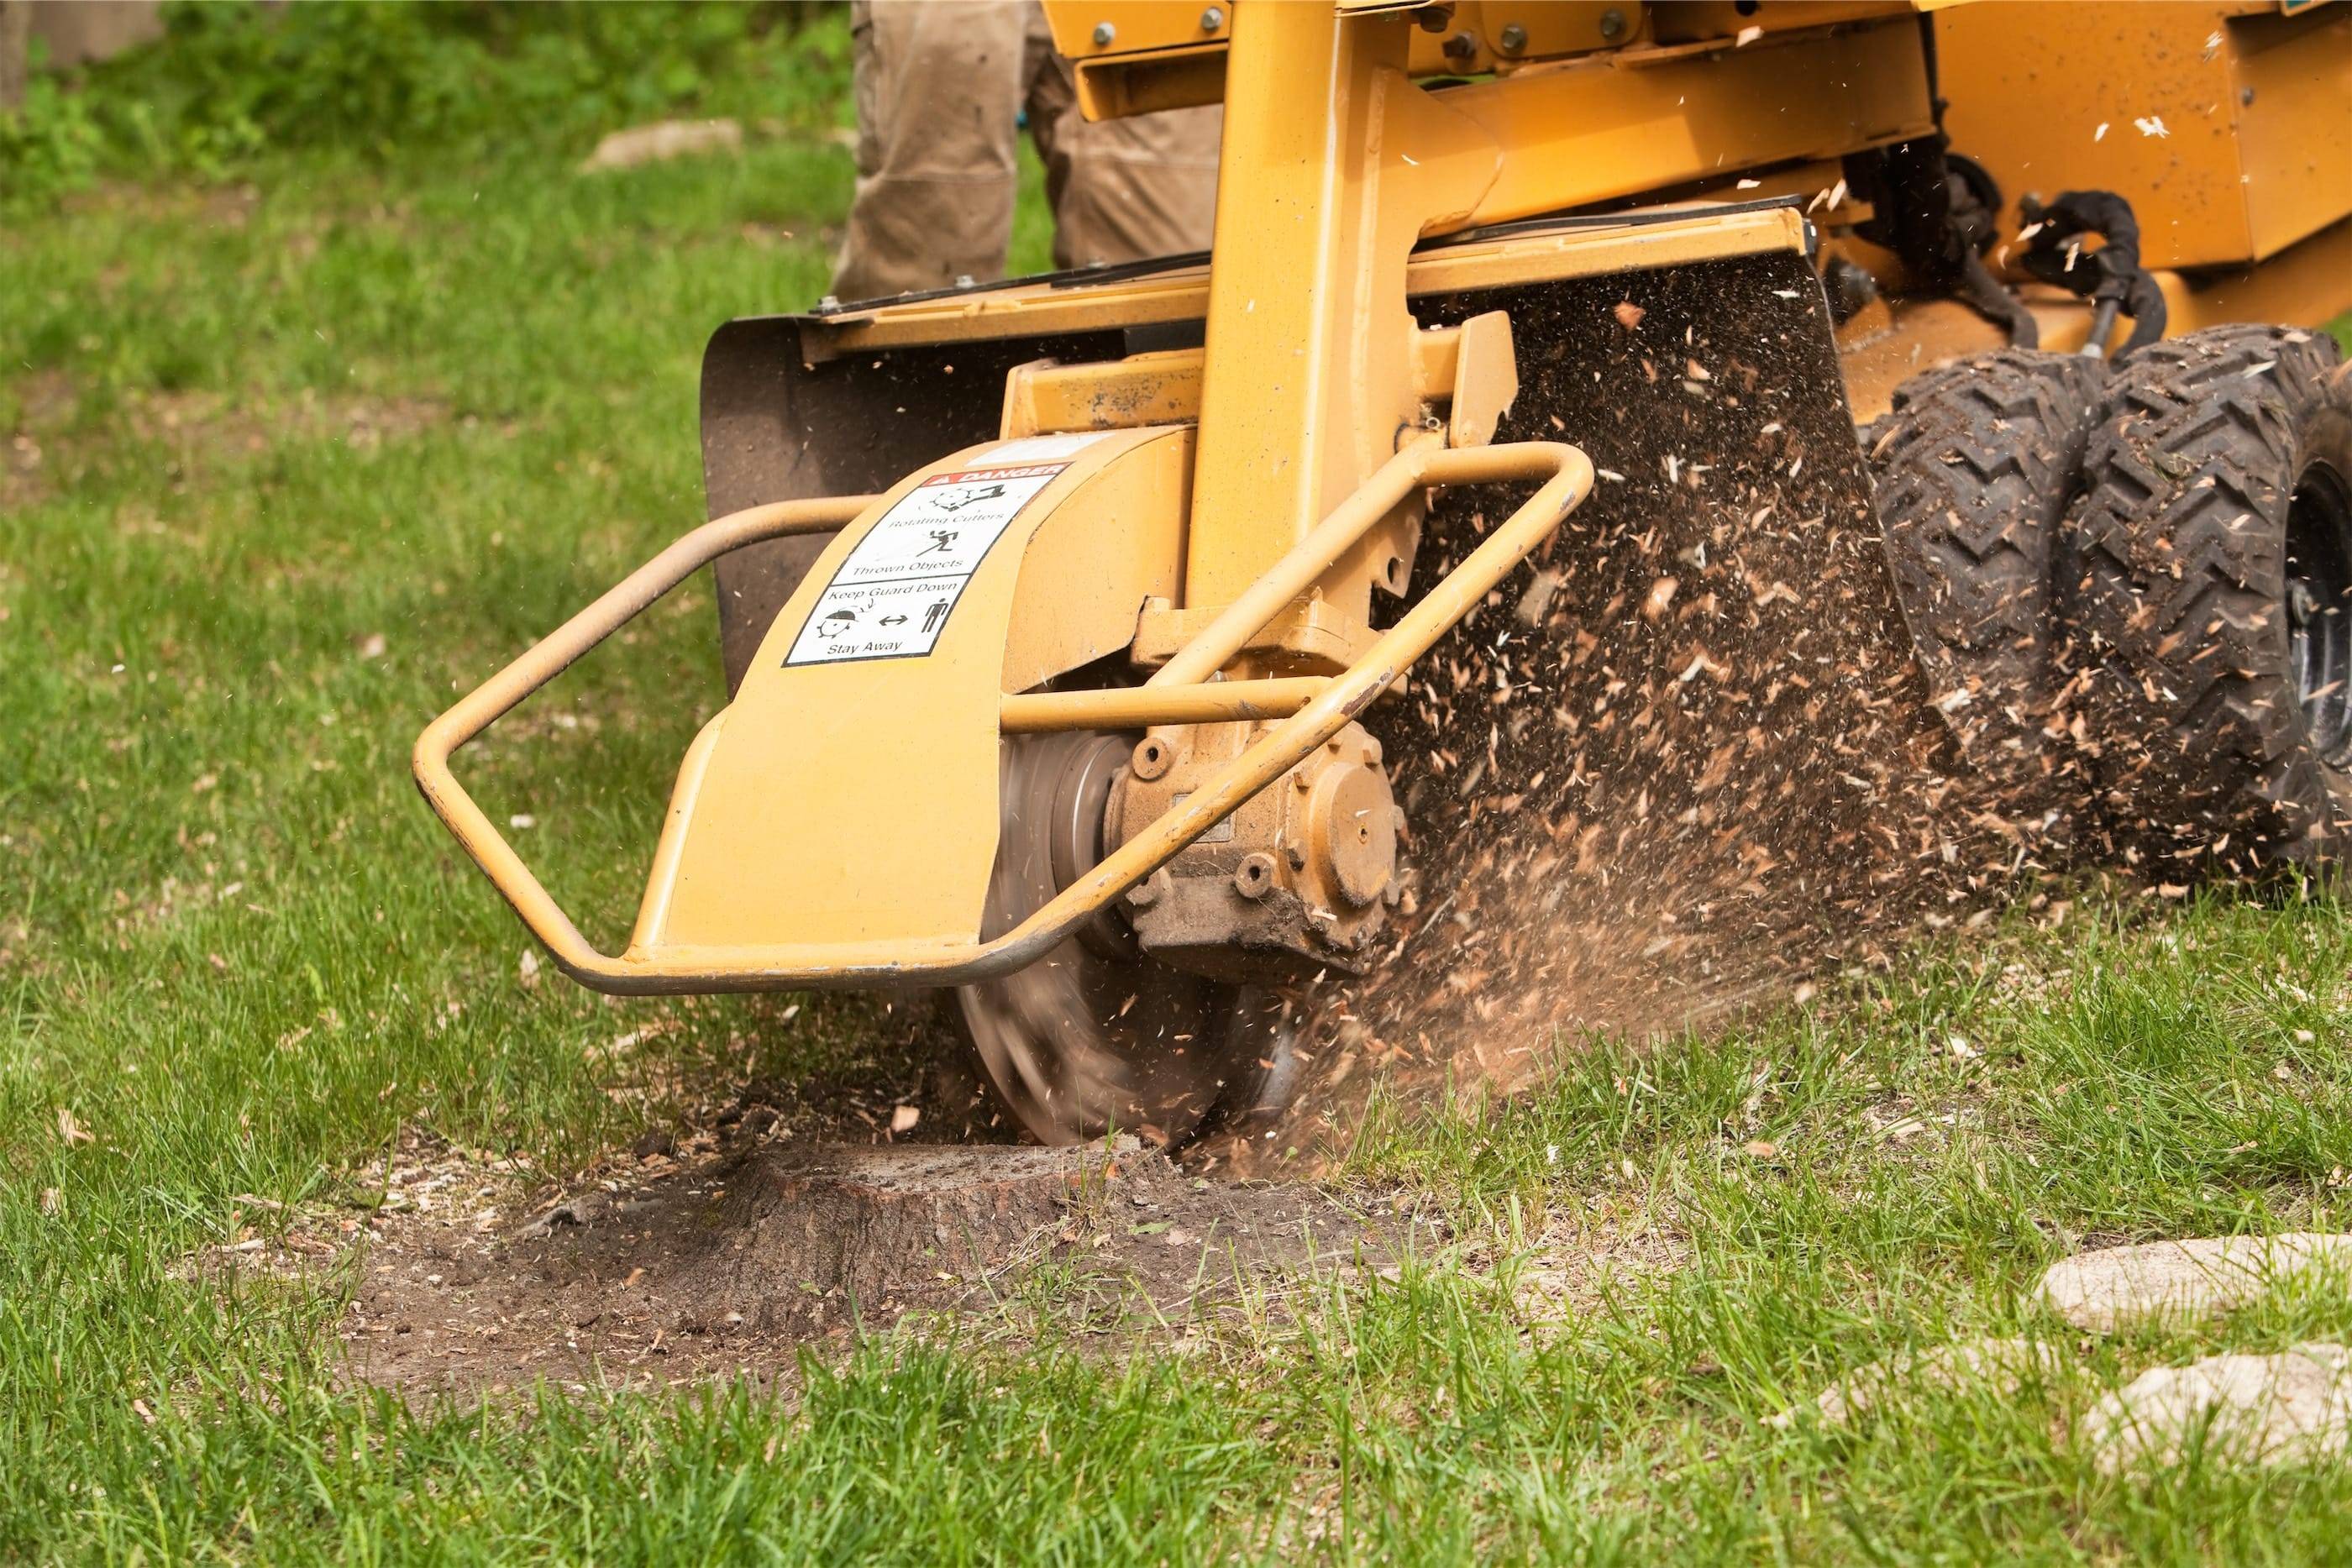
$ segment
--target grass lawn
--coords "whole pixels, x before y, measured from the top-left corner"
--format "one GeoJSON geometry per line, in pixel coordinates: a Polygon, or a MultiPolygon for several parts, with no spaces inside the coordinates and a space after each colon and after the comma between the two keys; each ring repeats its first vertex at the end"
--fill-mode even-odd
{"type": "MultiPolygon", "coordinates": [[[[408,1406],[338,1379],[336,1281],[216,1290],[180,1279],[173,1261],[300,1208],[363,1215],[366,1167],[413,1127],[514,1164],[518,1186],[627,1143],[672,1103],[612,1095],[593,1048],[654,1019],[675,1024],[645,1047],[675,1092],[856,1059],[874,1038],[866,1004],[604,1002],[559,982],[521,983],[522,933],[415,798],[405,751],[425,717],[701,514],[694,381],[703,337],[729,316],[801,305],[822,291],[848,156],[821,140],[756,136],[743,155],[589,178],[541,153],[403,172],[283,156],[235,186],[107,189],[0,233],[0,1558],[32,1560],[1025,1560],[2352,1561],[2352,1474],[2191,1463],[2148,1481],[2105,1479],[2065,1437],[2071,1420],[2137,1371],[2212,1351],[2352,1337],[2352,1300],[2340,1275],[2208,1325],[2086,1343],[2020,1302],[2043,1265],[2090,1241],[2346,1226],[2352,1202],[2352,921],[2331,897],[2197,902],[2148,917],[2097,909],[1915,956],[1895,979],[1844,988],[1831,1006],[1637,1055],[1610,1046],[1507,1109],[1384,1115],[1344,1176],[1365,1191],[1423,1194],[1452,1220],[1448,1237],[1394,1274],[1307,1281],[1290,1312],[1205,1325],[1188,1354],[1061,1338],[879,1339],[803,1367],[797,1385],[408,1406]],[[2047,1339],[2064,1365],[2015,1401],[1968,1387],[1923,1393],[1851,1431],[1765,1418],[1888,1353],[1987,1332],[2047,1339]]],[[[707,591],[686,592],[469,754],[469,775],[570,904],[626,918],[675,758],[721,696],[707,591]]],[[[1033,201],[1015,265],[1045,260],[1033,201]]]]}

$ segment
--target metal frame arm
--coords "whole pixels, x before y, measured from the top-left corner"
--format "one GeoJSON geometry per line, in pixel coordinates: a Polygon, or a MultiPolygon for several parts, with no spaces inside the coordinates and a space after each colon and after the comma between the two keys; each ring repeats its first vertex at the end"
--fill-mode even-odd
{"type": "Polygon", "coordinates": [[[454,753],[711,560],[739,548],[793,535],[835,531],[850,523],[879,497],[852,496],[765,504],[725,515],[681,537],[434,720],[421,734],[412,754],[412,773],[428,804],[565,972],[583,976],[612,961],[594,948],[457,781],[448,764],[454,753]]]}
{"type": "Polygon", "coordinates": [[[1004,698],[999,723],[1006,731],[1177,722],[1236,716],[1235,706],[1296,710],[1220,769],[1206,784],[1116,850],[1011,931],[991,942],[841,944],[688,949],[631,948],[616,957],[595,950],[457,782],[448,767],[450,754],[717,555],[761,539],[839,528],[873,504],[871,497],[782,503],[730,515],[684,537],[433,722],[415,746],[415,773],[429,803],[566,973],[595,990],[629,994],[970,983],[1013,972],[1045,956],[1100,909],[1147,877],[1354,719],[1555,530],[1591,491],[1594,469],[1580,449],[1553,442],[1450,450],[1423,441],[1397,455],[1226,610],[1149,684],[1093,713],[1086,705],[1115,694],[1072,693],[1004,698]],[[1538,488],[1342,674],[1330,679],[1200,684],[1413,488],[1541,479],[1538,488]]]}

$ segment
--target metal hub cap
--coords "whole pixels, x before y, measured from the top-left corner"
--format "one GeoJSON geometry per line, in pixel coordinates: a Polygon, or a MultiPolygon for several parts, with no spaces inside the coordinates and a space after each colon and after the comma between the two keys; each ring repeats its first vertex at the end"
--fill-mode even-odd
{"type": "Polygon", "coordinates": [[[2305,471],[2293,497],[2288,517],[2285,604],[2290,639],[2290,664],[2311,746],[2322,762],[2343,767],[2352,747],[2352,485],[2331,465],[2315,463],[2305,471]]]}

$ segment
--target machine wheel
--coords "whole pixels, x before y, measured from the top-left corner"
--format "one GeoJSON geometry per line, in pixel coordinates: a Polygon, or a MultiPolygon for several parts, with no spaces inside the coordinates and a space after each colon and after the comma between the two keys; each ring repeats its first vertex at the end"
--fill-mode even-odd
{"type": "Polygon", "coordinates": [[[2247,324],[2213,329],[2147,347],[2114,379],[2109,404],[2087,455],[2088,493],[2073,528],[2082,570],[2074,590],[2090,666],[2086,716],[2096,772],[2110,801],[2157,853],[2210,857],[2234,870],[2265,861],[2329,861],[2352,808],[2352,386],[2326,332],[2247,324]]]}
{"type": "MultiPolygon", "coordinates": [[[[1223,1122],[1253,1117],[1277,1107],[1291,1074],[1288,1033],[1281,1003],[1265,993],[1173,970],[1141,953],[1123,915],[1113,909],[1035,964],[1003,978],[957,988],[951,1011],[976,1054],[993,1096],[1030,1135],[1048,1145],[1083,1141],[1117,1128],[1171,1145],[1223,1122]]],[[[1001,743],[1001,839],[983,923],[983,936],[992,939],[1027,916],[1102,857],[1104,816],[1111,789],[1128,765],[1135,737],[1076,732],[1012,737],[1001,743]]]]}
{"type": "Polygon", "coordinates": [[[1937,703],[1970,763],[1989,778],[2015,813],[2030,815],[2048,809],[2053,778],[2065,759],[2046,735],[2058,683],[2053,559],[2100,398],[2103,367],[2080,357],[2006,349],[1954,361],[1912,378],[1895,392],[1892,412],[1865,432],[1886,551],[1901,606],[1937,703]]]}

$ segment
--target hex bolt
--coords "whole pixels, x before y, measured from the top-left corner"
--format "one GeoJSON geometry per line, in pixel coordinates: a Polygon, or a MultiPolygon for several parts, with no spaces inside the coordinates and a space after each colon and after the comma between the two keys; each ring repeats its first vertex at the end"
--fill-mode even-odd
{"type": "Polygon", "coordinates": [[[1447,38],[1443,47],[1443,52],[1447,57],[1459,61],[1465,61],[1474,57],[1477,51],[1477,40],[1474,35],[1466,31],[1461,31],[1447,38]]]}
{"type": "Polygon", "coordinates": [[[1139,779],[1147,780],[1157,779],[1167,773],[1172,762],[1172,750],[1165,741],[1156,737],[1148,737],[1137,745],[1132,754],[1130,764],[1133,773],[1139,779]]]}
{"type": "Polygon", "coordinates": [[[1517,55],[1525,48],[1527,42],[1527,32],[1521,25],[1515,23],[1505,24],[1498,33],[1498,42],[1501,49],[1506,53],[1517,55]]]}
{"type": "Polygon", "coordinates": [[[1614,6],[1603,12],[1599,21],[1599,33],[1605,41],[1614,42],[1622,37],[1626,31],[1626,20],[1622,11],[1614,6]]]}
{"type": "Polygon", "coordinates": [[[1243,897],[1253,900],[1262,899],[1275,886],[1276,866],[1272,858],[1264,852],[1255,852],[1246,857],[1234,873],[1233,880],[1235,890],[1243,897]]]}
{"type": "Polygon", "coordinates": [[[1200,17],[1201,31],[1213,33],[1224,25],[1225,15],[1222,7],[1213,5],[1203,10],[1200,17]]]}
{"type": "Polygon", "coordinates": [[[1097,24],[1092,34],[1092,41],[1098,47],[1108,47],[1114,40],[1117,35],[1117,30],[1114,25],[1107,20],[1097,24]]]}

